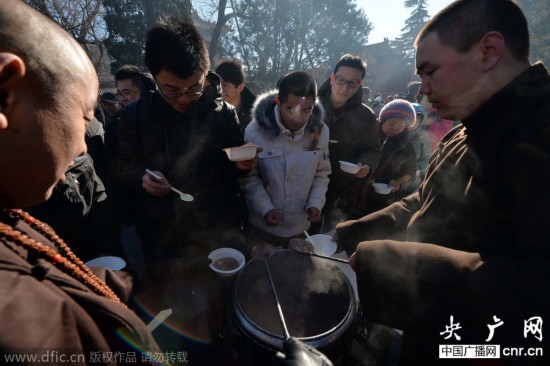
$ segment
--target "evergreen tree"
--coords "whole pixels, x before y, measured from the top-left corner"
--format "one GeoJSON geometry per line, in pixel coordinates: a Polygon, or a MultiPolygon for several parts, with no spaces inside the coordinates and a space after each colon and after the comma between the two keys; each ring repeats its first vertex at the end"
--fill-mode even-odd
{"type": "Polygon", "coordinates": [[[107,49],[112,59],[111,68],[113,72],[124,64],[129,64],[142,65],[146,32],[161,15],[173,15],[181,17],[187,21],[192,22],[191,13],[191,4],[190,0],[104,0],[103,4],[105,11],[104,19],[107,26],[108,35],[104,42],[107,49]]]}
{"type": "Polygon", "coordinates": [[[405,0],[404,3],[405,7],[413,9],[410,17],[406,19],[405,26],[401,29],[402,33],[397,39],[391,42],[393,47],[403,54],[403,57],[407,64],[414,65],[415,54],[414,43],[417,36],[422,28],[430,18],[427,11],[427,0],[405,0]]]}

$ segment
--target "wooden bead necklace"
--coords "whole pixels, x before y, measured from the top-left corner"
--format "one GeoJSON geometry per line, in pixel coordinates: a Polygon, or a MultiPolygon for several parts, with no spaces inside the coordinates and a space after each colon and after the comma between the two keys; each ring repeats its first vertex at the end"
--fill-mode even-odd
{"type": "Polygon", "coordinates": [[[48,246],[37,241],[8,225],[0,222],[0,236],[8,239],[19,245],[20,245],[45,258],[66,273],[73,276],[97,294],[104,296],[114,301],[122,304],[121,300],[105,282],[98,277],[72,252],[68,246],[51,228],[20,209],[6,209],[2,211],[13,219],[23,220],[38,232],[52,242],[59,252],[48,246]]]}

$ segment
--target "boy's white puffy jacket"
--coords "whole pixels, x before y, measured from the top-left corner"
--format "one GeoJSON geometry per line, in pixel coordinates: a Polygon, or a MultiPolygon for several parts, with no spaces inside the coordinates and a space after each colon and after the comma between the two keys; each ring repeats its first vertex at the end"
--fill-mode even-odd
{"type": "Polygon", "coordinates": [[[249,209],[249,219],[251,224],[264,231],[280,237],[288,237],[300,234],[309,228],[310,223],[307,219],[307,209],[313,207],[322,210],[329,181],[329,175],[331,171],[328,149],[329,129],[323,122],[324,111],[320,103],[316,101],[312,115],[304,127],[293,133],[284,127],[275,100],[278,91],[271,91],[257,97],[252,113],[252,121],[245,130],[245,142],[249,142],[263,147],[258,165],[245,177],[240,180],[241,186],[246,196],[249,209]],[[264,220],[265,214],[274,208],[283,216],[283,223],[276,226],[267,226],[264,220]],[[324,124],[316,149],[310,152],[310,147],[320,124],[324,124]]]}

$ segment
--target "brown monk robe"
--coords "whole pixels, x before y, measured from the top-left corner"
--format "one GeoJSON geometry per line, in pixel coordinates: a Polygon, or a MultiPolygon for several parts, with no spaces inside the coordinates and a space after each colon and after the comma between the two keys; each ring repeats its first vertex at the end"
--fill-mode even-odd
{"type": "Polygon", "coordinates": [[[511,1],[463,0],[444,10],[428,23],[417,39],[417,69],[422,81],[420,91],[436,104],[442,117],[463,122],[446,135],[430,159],[425,179],[417,193],[384,209],[357,220],[340,223],[337,227],[338,242],[354,254],[361,305],[367,319],[404,330],[401,364],[421,365],[448,364],[487,364],[478,359],[446,360],[439,358],[439,345],[451,344],[476,345],[497,345],[544,351],[544,357],[508,357],[504,354],[494,364],[548,364],[549,338],[539,326],[550,319],[550,197],[548,190],[550,178],[550,77],[543,64],[529,64],[527,23],[518,5],[511,1]],[[464,32],[446,32],[450,29],[464,29],[474,24],[476,28],[469,34],[478,34],[479,38],[464,39],[464,32]],[[491,335],[489,326],[498,324],[500,319],[504,322],[491,335]],[[514,32],[505,32],[509,24],[514,24],[514,32]]]}

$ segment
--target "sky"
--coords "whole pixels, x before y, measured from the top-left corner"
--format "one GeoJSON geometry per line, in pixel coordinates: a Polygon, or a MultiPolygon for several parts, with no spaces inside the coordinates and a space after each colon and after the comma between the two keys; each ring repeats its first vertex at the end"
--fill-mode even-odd
{"type": "MultiPolygon", "coordinates": [[[[370,33],[368,41],[369,44],[382,42],[385,36],[392,40],[399,36],[405,24],[405,20],[410,16],[413,9],[404,7],[404,0],[356,0],[358,7],[362,8],[372,24],[374,29],[370,33]]],[[[428,16],[433,16],[447,5],[453,0],[428,0],[427,3],[428,16]]]]}

